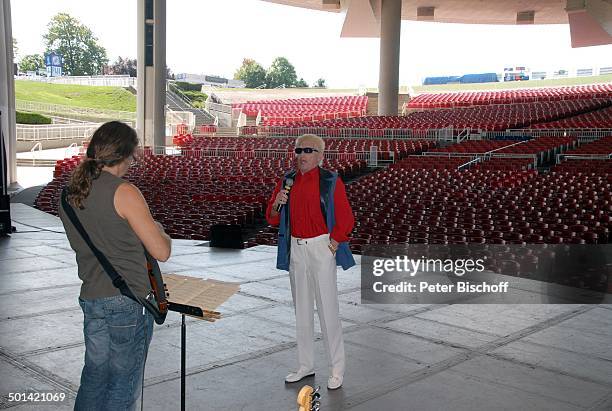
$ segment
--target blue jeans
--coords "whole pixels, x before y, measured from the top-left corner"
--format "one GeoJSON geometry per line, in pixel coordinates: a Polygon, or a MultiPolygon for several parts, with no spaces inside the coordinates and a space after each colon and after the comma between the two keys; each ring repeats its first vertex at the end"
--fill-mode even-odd
{"type": "Polygon", "coordinates": [[[153,317],[147,310],[143,316],[143,306],[129,298],[122,295],[92,300],[78,300],[84,314],[85,362],[81,376],[81,382],[75,404],[75,410],[81,411],[100,410],[135,410],[141,391],[145,361],[153,330],[153,317]]]}

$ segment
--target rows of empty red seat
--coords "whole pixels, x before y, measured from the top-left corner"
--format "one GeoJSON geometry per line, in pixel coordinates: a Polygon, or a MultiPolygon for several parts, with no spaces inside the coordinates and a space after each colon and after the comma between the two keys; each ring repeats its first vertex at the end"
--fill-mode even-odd
{"type": "MultiPolygon", "coordinates": [[[[267,158],[201,157],[193,152],[187,151],[181,155],[158,155],[144,154],[139,162],[131,167],[126,178],[141,190],[151,209],[152,215],[163,224],[169,234],[175,238],[207,239],[211,224],[237,224],[242,225],[254,223],[256,217],[261,218],[267,200],[279,178],[284,172],[292,167],[292,157],[267,158]]],[[[53,181],[42,190],[36,200],[36,206],[42,210],[56,215],[61,190],[67,183],[71,172],[80,162],[79,156],[57,162],[53,181]]],[[[344,177],[361,172],[366,162],[349,157],[345,159],[326,159],[324,163],[325,168],[337,171],[344,177]]]]}
{"type": "Polygon", "coordinates": [[[455,170],[460,166],[469,162],[472,158],[468,157],[447,157],[425,156],[409,156],[395,163],[390,166],[391,169],[397,168],[402,169],[412,169],[416,170],[427,169],[437,169],[435,170],[450,169],[455,170]]]}
{"type": "Polygon", "coordinates": [[[474,167],[479,169],[486,170],[497,170],[506,171],[521,170],[525,171],[534,169],[536,166],[534,159],[530,158],[514,158],[494,157],[484,161],[480,161],[475,163],[474,167]]]}
{"type": "Polygon", "coordinates": [[[568,151],[566,154],[571,155],[612,155],[612,136],[607,136],[589,143],[583,144],[578,147],[568,151]]]}
{"type": "MultiPolygon", "coordinates": [[[[176,141],[181,148],[188,150],[236,150],[242,153],[251,152],[252,157],[256,157],[257,151],[274,150],[292,152],[295,145],[295,138],[289,137],[268,138],[256,137],[217,137],[195,136],[188,135],[176,141]]],[[[369,152],[372,146],[376,146],[379,152],[393,152],[396,159],[411,154],[419,153],[432,148],[437,144],[433,141],[421,140],[390,140],[325,138],[326,153],[357,153],[369,152]]]]}
{"type": "Polygon", "coordinates": [[[337,97],[324,97],[270,100],[252,101],[232,104],[232,108],[240,108],[247,116],[254,117],[260,114],[263,120],[263,124],[274,125],[282,124],[289,122],[304,120],[311,120],[315,121],[336,118],[342,118],[365,115],[367,107],[367,96],[339,96],[337,97]]]}
{"type": "Polygon", "coordinates": [[[515,154],[519,155],[523,154],[536,156],[537,160],[537,164],[541,164],[554,162],[556,154],[560,154],[572,149],[577,146],[577,137],[561,136],[542,136],[525,141],[510,145],[494,152],[497,154],[515,154]]]}
{"type": "MultiPolygon", "coordinates": [[[[452,244],[475,242],[496,244],[551,243],[608,243],[612,220],[611,160],[567,160],[553,168],[551,173],[541,175],[527,166],[529,159],[495,158],[479,162],[463,171],[457,169],[474,158],[460,153],[486,153],[503,146],[524,147],[524,151],[539,153],[544,149],[571,148],[575,139],[564,137],[541,137],[527,141],[467,141],[446,150],[460,150],[446,156],[409,156],[386,169],[366,176],[348,185],[348,191],[357,219],[353,247],[358,251],[365,244],[417,243],[452,244]]],[[[251,224],[256,217],[261,217],[265,203],[279,176],[292,165],[289,151],[295,141],[291,138],[250,138],[241,142],[254,146],[286,143],[283,158],[202,157],[199,152],[186,150],[182,156],[146,156],[132,168],[127,177],[142,190],[154,214],[175,238],[207,239],[209,227],[216,223],[251,224]]],[[[38,196],[36,203],[41,210],[56,213],[60,190],[66,183],[70,172],[80,162],[77,156],[57,163],[53,181],[38,196]]],[[[387,144],[389,149],[422,150],[432,143],[408,141],[326,139],[329,145],[348,154],[356,147],[364,150],[373,144],[387,144]]],[[[347,175],[363,171],[366,163],[347,157],[343,159],[328,159],[325,166],[347,175]]],[[[611,151],[612,136],[579,147],[588,155],[611,151]]],[[[241,138],[204,138],[203,144],[221,148],[232,142],[240,148],[241,138]]],[[[266,230],[254,242],[273,244],[273,232],[266,230]]]]}
{"type": "Polygon", "coordinates": [[[530,128],[559,129],[606,128],[612,128],[612,105],[601,109],[555,121],[543,123],[533,124],[530,128]]]}
{"type": "Polygon", "coordinates": [[[569,100],[469,107],[470,108],[447,109],[413,112],[405,116],[368,116],[344,119],[328,120],[317,122],[296,122],[286,126],[287,130],[293,128],[320,127],[325,135],[326,129],[364,128],[369,129],[394,129],[399,128],[423,130],[452,127],[457,128],[470,128],[491,131],[499,131],[511,128],[519,128],[526,127],[532,124],[559,119],[597,109],[608,104],[609,100],[599,99],[581,99],[579,100],[569,100]]]}
{"type": "Polygon", "coordinates": [[[350,118],[365,115],[365,110],[335,111],[315,111],[303,110],[301,111],[288,114],[283,112],[281,113],[269,113],[269,112],[262,116],[261,125],[266,126],[280,126],[293,123],[293,122],[306,121],[321,121],[325,120],[350,118]]]}
{"type": "Polygon", "coordinates": [[[565,159],[555,167],[555,170],[573,173],[586,173],[593,172],[601,174],[612,174],[612,159],[565,159]]]}
{"type": "Polygon", "coordinates": [[[475,169],[459,172],[452,170],[407,170],[395,168],[361,180],[350,187],[349,194],[359,223],[353,238],[369,241],[353,241],[353,244],[382,243],[404,242],[440,244],[474,242],[505,243],[522,243],[602,241],[607,243],[610,221],[610,195],[609,184],[604,176],[565,176],[566,182],[560,185],[562,179],[538,175],[534,172],[506,171],[495,171],[475,169]],[[513,178],[516,183],[512,186],[498,187],[497,181],[501,179],[513,178]]]}
{"type": "MultiPolygon", "coordinates": [[[[244,158],[222,157],[200,157],[187,154],[180,156],[149,156],[133,168],[128,177],[135,176],[153,184],[166,181],[171,183],[184,185],[195,194],[202,192],[209,192],[216,187],[220,193],[232,192],[236,185],[244,184],[244,187],[252,191],[250,185],[256,187],[256,192],[261,192],[265,185],[271,184],[287,170],[292,168],[292,158],[244,158]]],[[[325,167],[343,174],[351,174],[359,172],[361,168],[365,166],[365,162],[354,159],[324,159],[325,167]]]]}
{"type": "Polygon", "coordinates": [[[495,153],[506,153],[529,154],[536,154],[548,150],[553,150],[555,154],[560,152],[564,152],[573,149],[577,144],[577,138],[572,136],[542,136],[521,142],[518,144],[513,144],[499,150],[495,153]]]}
{"type": "Polygon", "coordinates": [[[414,97],[408,102],[407,107],[413,109],[446,108],[480,105],[501,104],[511,104],[531,102],[544,102],[564,100],[572,100],[601,98],[608,99],[612,98],[612,84],[601,84],[556,87],[489,91],[475,91],[420,94],[414,97]]]}
{"type": "Polygon", "coordinates": [[[460,153],[485,153],[519,143],[519,141],[511,140],[468,140],[460,143],[433,149],[430,151],[435,152],[460,153]]]}
{"type": "Polygon", "coordinates": [[[207,134],[216,133],[218,128],[216,125],[206,124],[202,124],[199,128],[199,133],[202,134],[207,134]]]}
{"type": "MultiPolygon", "coordinates": [[[[469,243],[510,244],[609,243],[612,226],[612,195],[609,174],[596,172],[570,173],[557,170],[540,176],[536,171],[490,170],[476,167],[463,171],[447,167],[420,169],[398,165],[364,177],[349,185],[347,190],[356,218],[356,227],[352,234],[351,247],[358,252],[366,244],[464,244],[469,243]]],[[[263,230],[251,242],[268,244],[275,244],[274,230],[263,230]]],[[[431,157],[422,160],[432,163],[448,159],[431,157]]],[[[412,157],[401,162],[408,164],[414,161],[412,157]]]]}

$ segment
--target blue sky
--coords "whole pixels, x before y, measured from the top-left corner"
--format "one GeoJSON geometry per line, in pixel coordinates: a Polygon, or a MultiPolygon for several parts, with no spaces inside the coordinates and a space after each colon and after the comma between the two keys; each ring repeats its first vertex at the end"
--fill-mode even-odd
{"type": "MultiPolygon", "coordinates": [[[[267,68],[276,56],[285,56],[296,68],[298,75],[310,83],[321,77],[326,78],[328,86],[336,88],[376,87],[378,81],[379,39],[345,39],[340,37],[344,15],[301,9],[254,0],[172,0],[167,2],[167,63],[174,72],[201,73],[232,77],[244,57],[253,58],[267,68]]],[[[492,26],[431,23],[404,21],[402,25],[400,61],[400,85],[419,84],[424,76],[491,72],[501,72],[504,66],[524,65],[534,70],[551,70],[612,66],[612,45],[571,49],[569,25],[525,26],[492,26]]],[[[136,0],[85,1],[81,0],[12,0],[13,36],[19,41],[19,56],[43,51],[42,37],[52,16],[59,12],[67,12],[91,28],[113,62],[119,55],[136,57],[136,0]]]]}

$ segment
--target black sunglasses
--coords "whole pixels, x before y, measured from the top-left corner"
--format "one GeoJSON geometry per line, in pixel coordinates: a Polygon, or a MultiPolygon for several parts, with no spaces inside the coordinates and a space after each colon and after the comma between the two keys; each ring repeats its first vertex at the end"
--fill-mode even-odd
{"type": "Polygon", "coordinates": [[[319,152],[319,150],[312,148],[308,147],[302,148],[299,147],[294,149],[295,153],[299,155],[300,154],[304,153],[309,154],[315,152],[319,152]]]}

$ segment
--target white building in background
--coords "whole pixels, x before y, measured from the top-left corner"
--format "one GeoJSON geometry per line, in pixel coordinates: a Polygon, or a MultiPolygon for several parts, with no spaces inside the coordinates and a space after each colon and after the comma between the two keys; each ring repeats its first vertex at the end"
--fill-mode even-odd
{"type": "Polygon", "coordinates": [[[531,80],[556,79],[562,78],[585,77],[612,74],[612,65],[601,67],[573,67],[569,66],[560,67],[553,70],[535,70],[531,72],[531,80]]]}
{"type": "Polygon", "coordinates": [[[200,84],[204,86],[208,86],[228,88],[243,88],[246,86],[245,82],[241,80],[227,79],[222,77],[209,75],[197,74],[183,73],[179,73],[175,75],[176,81],[188,82],[189,83],[200,84]]]}

